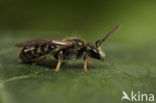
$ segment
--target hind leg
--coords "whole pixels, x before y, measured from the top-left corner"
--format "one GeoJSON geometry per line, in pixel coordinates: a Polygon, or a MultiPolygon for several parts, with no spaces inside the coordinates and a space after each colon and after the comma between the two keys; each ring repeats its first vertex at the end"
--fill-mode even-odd
{"type": "Polygon", "coordinates": [[[56,52],[57,52],[57,49],[54,50],[48,54],[39,58],[35,59],[32,63],[32,65],[35,65],[42,62],[45,58],[46,59],[52,55],[56,52]]]}
{"type": "Polygon", "coordinates": [[[42,56],[44,57],[37,58],[33,59],[35,58],[31,59],[33,58],[23,58],[25,59],[19,58],[19,63],[21,63],[32,64],[34,66],[41,63],[43,60],[47,58],[47,56],[42,56]]]}
{"type": "Polygon", "coordinates": [[[41,63],[43,60],[47,59],[47,56],[43,56],[43,57],[35,59],[36,60],[32,60],[32,62],[31,62],[33,66],[34,66],[41,63]]]}

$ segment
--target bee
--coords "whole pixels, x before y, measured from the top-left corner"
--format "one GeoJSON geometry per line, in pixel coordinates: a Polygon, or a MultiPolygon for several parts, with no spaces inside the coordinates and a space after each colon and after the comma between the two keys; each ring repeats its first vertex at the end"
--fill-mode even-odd
{"type": "Polygon", "coordinates": [[[49,56],[53,56],[57,61],[57,65],[55,71],[56,72],[58,72],[63,61],[63,60],[76,59],[83,59],[84,63],[83,67],[85,72],[89,72],[87,68],[88,61],[88,57],[90,57],[99,60],[104,61],[105,54],[100,47],[101,44],[112,34],[120,28],[120,26],[117,26],[110,32],[101,40],[98,40],[94,43],[89,43],[84,40],[77,38],[72,37],[66,38],[62,40],[50,39],[46,40],[40,39],[36,39],[20,43],[16,44],[17,47],[22,47],[22,48],[19,54],[19,62],[22,63],[33,63],[37,62],[37,61],[49,56]]]}

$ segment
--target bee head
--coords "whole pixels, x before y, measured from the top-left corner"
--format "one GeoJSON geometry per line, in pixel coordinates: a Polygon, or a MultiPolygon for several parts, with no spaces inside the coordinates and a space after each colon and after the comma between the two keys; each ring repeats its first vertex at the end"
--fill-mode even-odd
{"type": "Polygon", "coordinates": [[[105,55],[101,48],[100,47],[101,44],[111,35],[116,31],[121,28],[120,27],[119,25],[117,26],[110,32],[101,40],[97,40],[95,43],[95,44],[88,43],[87,47],[87,51],[88,51],[90,57],[104,61],[104,57],[105,55]]]}
{"type": "Polygon", "coordinates": [[[88,55],[93,58],[104,61],[105,54],[100,47],[97,48],[94,44],[88,43],[87,46],[88,55]]]}

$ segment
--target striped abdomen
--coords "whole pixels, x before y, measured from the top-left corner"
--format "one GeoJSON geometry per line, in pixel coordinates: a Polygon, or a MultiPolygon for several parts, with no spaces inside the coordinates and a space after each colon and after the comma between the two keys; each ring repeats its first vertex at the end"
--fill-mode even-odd
{"type": "Polygon", "coordinates": [[[20,62],[30,62],[37,58],[38,58],[47,54],[51,52],[55,49],[56,49],[56,47],[52,45],[44,45],[40,46],[27,46],[22,49],[19,55],[20,62]]]}

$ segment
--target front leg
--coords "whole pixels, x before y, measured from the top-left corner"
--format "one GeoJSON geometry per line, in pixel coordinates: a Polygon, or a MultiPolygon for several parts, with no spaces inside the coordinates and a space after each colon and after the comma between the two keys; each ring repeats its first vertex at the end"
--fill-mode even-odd
{"type": "Polygon", "coordinates": [[[84,58],[84,66],[83,67],[85,72],[88,73],[89,73],[89,72],[87,68],[88,61],[88,57],[85,53],[83,60],[84,58]]]}
{"type": "Polygon", "coordinates": [[[56,67],[55,72],[58,72],[60,68],[63,58],[63,52],[61,50],[58,54],[58,62],[56,67]]]}

